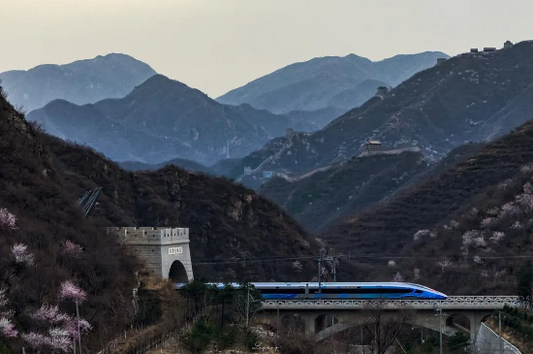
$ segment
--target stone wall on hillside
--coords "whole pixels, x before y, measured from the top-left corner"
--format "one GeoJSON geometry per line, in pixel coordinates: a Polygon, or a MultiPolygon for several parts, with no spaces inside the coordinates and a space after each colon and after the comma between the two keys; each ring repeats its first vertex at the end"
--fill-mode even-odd
{"type": "MultiPolygon", "coordinates": [[[[498,334],[493,331],[484,323],[482,323],[479,330],[476,340],[475,345],[475,349],[474,353],[500,353],[500,338],[498,334]]],[[[513,345],[503,338],[502,337],[503,344],[501,344],[503,350],[501,352],[503,354],[521,354],[521,352],[513,345]]]]}

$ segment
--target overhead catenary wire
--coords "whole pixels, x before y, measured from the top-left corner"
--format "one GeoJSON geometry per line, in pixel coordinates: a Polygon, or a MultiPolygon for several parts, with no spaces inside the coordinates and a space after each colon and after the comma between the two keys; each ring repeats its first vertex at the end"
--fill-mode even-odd
{"type": "MultiPolygon", "coordinates": [[[[263,258],[259,257],[255,257],[251,260],[244,257],[242,258],[231,257],[225,258],[199,259],[194,261],[195,265],[235,264],[246,262],[247,263],[276,262],[302,260],[316,260],[316,255],[310,255],[306,256],[289,257],[277,256],[272,256],[263,258]]],[[[457,254],[451,255],[429,256],[421,255],[411,256],[389,255],[379,254],[345,255],[339,254],[334,257],[338,259],[347,259],[352,262],[356,262],[359,260],[436,260],[454,258],[464,259],[466,256],[457,254]]],[[[533,255],[526,255],[523,254],[519,255],[484,256],[479,256],[483,259],[529,259],[533,258],[533,255]]],[[[471,255],[467,258],[470,259],[471,255]]]]}

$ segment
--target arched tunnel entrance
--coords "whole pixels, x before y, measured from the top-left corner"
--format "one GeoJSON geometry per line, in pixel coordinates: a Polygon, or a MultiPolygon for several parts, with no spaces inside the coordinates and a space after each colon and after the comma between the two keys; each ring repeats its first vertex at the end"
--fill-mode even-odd
{"type": "Polygon", "coordinates": [[[323,314],[315,318],[315,333],[317,333],[325,329],[338,323],[338,319],[333,315],[329,314],[323,314]]]}
{"type": "Polygon", "coordinates": [[[453,327],[462,332],[465,333],[469,334],[470,333],[471,325],[470,320],[467,316],[460,314],[452,314],[446,318],[446,326],[453,327]]]}
{"type": "Polygon", "coordinates": [[[188,278],[186,270],[183,264],[178,260],[177,260],[172,263],[172,264],[170,268],[169,275],[169,277],[173,282],[178,283],[186,283],[188,282],[188,278]]]}

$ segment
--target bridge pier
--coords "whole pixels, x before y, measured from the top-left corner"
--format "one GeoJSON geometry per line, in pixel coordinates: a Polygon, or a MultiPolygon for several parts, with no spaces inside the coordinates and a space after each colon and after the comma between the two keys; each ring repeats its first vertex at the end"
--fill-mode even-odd
{"type": "Polygon", "coordinates": [[[302,315],[303,320],[304,318],[305,328],[305,334],[308,338],[312,338],[314,337],[316,333],[316,329],[315,316],[314,314],[305,314],[307,315],[302,315]]]}

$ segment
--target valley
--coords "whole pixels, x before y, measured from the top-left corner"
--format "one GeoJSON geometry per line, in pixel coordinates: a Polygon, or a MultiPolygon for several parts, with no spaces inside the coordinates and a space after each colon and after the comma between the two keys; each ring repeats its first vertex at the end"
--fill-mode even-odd
{"type": "MultiPolygon", "coordinates": [[[[0,72],[0,353],[147,353],[153,349],[189,352],[272,349],[288,353],[361,352],[368,349],[373,353],[448,353],[515,344],[513,354],[533,347],[528,335],[533,325],[533,265],[533,119],[533,40],[447,54],[429,50],[372,60],[356,54],[319,56],[289,64],[254,79],[215,98],[129,55],[115,52],[60,64],[41,64],[28,69],[0,72]]],[[[199,68],[183,67],[183,76],[199,68]]]]}

